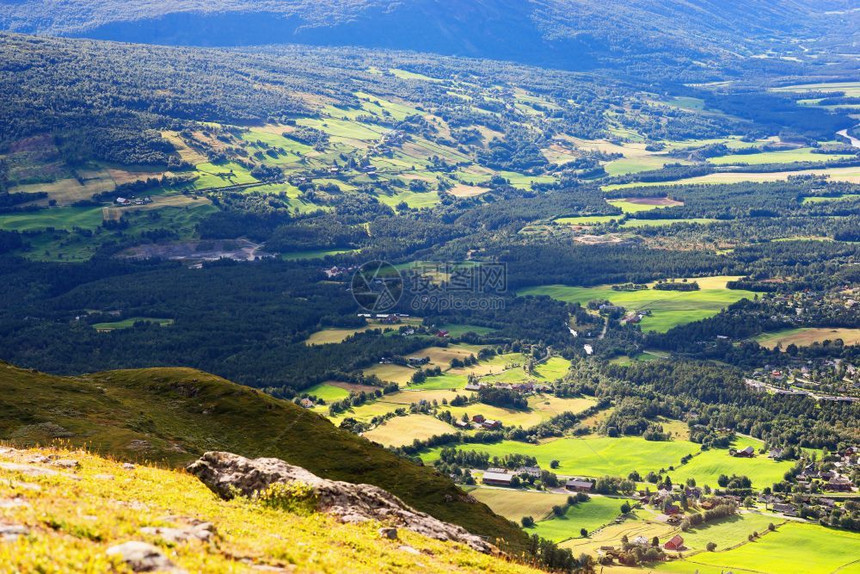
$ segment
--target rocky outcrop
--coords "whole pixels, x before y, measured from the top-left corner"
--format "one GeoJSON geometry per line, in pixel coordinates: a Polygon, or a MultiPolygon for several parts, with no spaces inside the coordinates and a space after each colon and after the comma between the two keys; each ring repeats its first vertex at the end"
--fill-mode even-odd
{"type": "Polygon", "coordinates": [[[376,486],[323,479],[298,466],[294,466],[275,458],[248,459],[234,454],[222,452],[208,452],[188,467],[189,472],[195,475],[214,492],[224,499],[231,499],[237,492],[248,497],[265,490],[272,484],[302,483],[312,488],[317,511],[334,515],[342,521],[352,523],[376,520],[389,525],[407,529],[434,539],[459,542],[467,545],[476,550],[487,553],[494,551],[494,547],[479,537],[471,534],[461,527],[444,522],[409,507],[394,495],[376,486]]]}
{"type": "Polygon", "coordinates": [[[176,567],[162,552],[158,547],[139,541],[131,541],[109,548],[106,554],[110,557],[115,557],[121,561],[133,572],[169,572],[177,574],[184,572],[176,567]]]}

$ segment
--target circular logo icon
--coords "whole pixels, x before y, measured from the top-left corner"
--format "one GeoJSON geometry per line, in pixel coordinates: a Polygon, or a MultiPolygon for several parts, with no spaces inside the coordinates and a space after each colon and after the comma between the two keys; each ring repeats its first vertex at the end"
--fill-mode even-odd
{"type": "Polygon", "coordinates": [[[351,289],[354,300],[362,309],[372,312],[385,312],[395,307],[400,300],[404,290],[403,278],[395,266],[383,261],[374,261],[363,264],[352,276],[351,289]]]}

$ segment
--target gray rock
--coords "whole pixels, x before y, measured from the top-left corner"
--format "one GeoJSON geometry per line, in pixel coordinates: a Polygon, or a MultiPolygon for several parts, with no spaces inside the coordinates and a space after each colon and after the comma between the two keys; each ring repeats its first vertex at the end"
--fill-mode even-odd
{"type": "Polygon", "coordinates": [[[397,529],[392,527],[385,527],[378,530],[379,534],[384,538],[392,539],[393,540],[398,538],[397,529]]]}
{"type": "Polygon", "coordinates": [[[62,468],[67,469],[76,469],[80,467],[80,463],[76,460],[70,459],[60,459],[52,461],[52,465],[62,468]]]}
{"type": "Polygon", "coordinates": [[[111,547],[107,551],[107,555],[111,557],[119,557],[133,572],[155,572],[164,571],[177,572],[175,565],[163,554],[159,548],[147,543],[136,541],[130,541],[125,543],[111,547]]]}
{"type": "Polygon", "coordinates": [[[208,452],[188,467],[188,471],[195,475],[214,492],[224,499],[231,499],[236,492],[248,497],[265,490],[272,484],[298,482],[310,486],[314,492],[318,511],[334,515],[343,522],[354,523],[376,520],[386,524],[404,528],[434,539],[460,542],[476,550],[487,553],[493,552],[495,548],[481,538],[470,533],[461,527],[444,522],[410,507],[389,492],[375,486],[323,479],[300,467],[291,465],[279,459],[270,458],[248,459],[234,454],[222,452],[208,452]]]}
{"type": "Polygon", "coordinates": [[[16,540],[21,536],[26,536],[30,531],[28,527],[21,525],[0,523],[0,541],[7,542],[12,542],[16,540]]]}
{"type": "Polygon", "coordinates": [[[36,466],[29,464],[24,464],[0,462],[0,468],[4,470],[30,476],[57,476],[59,473],[53,470],[36,466]]]}
{"type": "Polygon", "coordinates": [[[141,533],[153,536],[156,536],[169,543],[176,544],[192,541],[208,542],[212,539],[215,533],[215,527],[210,523],[201,523],[196,525],[182,528],[170,527],[146,527],[141,529],[141,533]]]}

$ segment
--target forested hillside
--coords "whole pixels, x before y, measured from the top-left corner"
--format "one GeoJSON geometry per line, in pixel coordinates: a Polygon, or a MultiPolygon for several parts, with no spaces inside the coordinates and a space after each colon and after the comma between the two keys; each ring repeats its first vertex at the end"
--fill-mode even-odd
{"type": "Polygon", "coordinates": [[[0,6],[0,22],[5,29],[18,32],[76,35],[136,42],[217,46],[281,43],[342,45],[415,50],[514,61],[581,70],[607,65],[620,68],[637,68],[655,57],[665,66],[699,61],[700,72],[714,65],[707,60],[728,60],[770,52],[775,56],[818,51],[820,46],[836,42],[850,47],[852,14],[850,1],[744,1],[691,3],[679,1],[659,2],[653,0],[593,2],[581,0],[487,0],[450,3],[433,0],[415,0],[394,4],[379,0],[343,2],[298,2],[233,0],[202,4],[184,1],[135,3],[99,2],[66,3],[30,0],[0,6]],[[821,41],[827,28],[837,38],[821,41]],[[795,39],[805,42],[801,49],[794,45],[795,39]]]}

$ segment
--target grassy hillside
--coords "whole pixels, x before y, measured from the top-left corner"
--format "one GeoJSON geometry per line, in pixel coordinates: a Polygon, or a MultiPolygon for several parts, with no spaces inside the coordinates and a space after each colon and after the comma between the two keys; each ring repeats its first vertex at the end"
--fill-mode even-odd
{"type": "Polygon", "coordinates": [[[160,462],[175,467],[185,465],[207,450],[224,450],[250,457],[276,457],[306,468],[325,478],[373,484],[388,490],[420,510],[493,539],[500,537],[519,549],[526,538],[516,526],[491,512],[485,504],[471,502],[454,484],[431,469],[414,465],[355,435],[341,431],[320,416],[263,393],[196,370],[188,369],[155,369],[116,371],[71,378],[54,377],[0,363],[0,439],[21,446],[44,445],[61,438],[65,443],[126,460],[160,462]]]}
{"type": "Polygon", "coordinates": [[[45,449],[11,452],[0,447],[0,496],[4,528],[19,527],[20,537],[0,543],[0,563],[7,572],[130,572],[108,550],[132,540],[154,544],[175,566],[189,572],[342,572],[348,563],[350,572],[497,572],[511,574],[537,571],[471,550],[464,546],[432,540],[401,528],[395,541],[378,534],[379,524],[371,521],[360,525],[345,525],[326,515],[312,512],[298,504],[292,509],[242,498],[227,502],[216,497],[196,478],[186,473],[144,466],[129,468],[117,462],[77,451],[45,449]],[[172,542],[168,539],[202,521],[214,525],[214,535],[207,541],[172,542]],[[65,469],[49,459],[79,463],[75,468],[65,469]]]}

